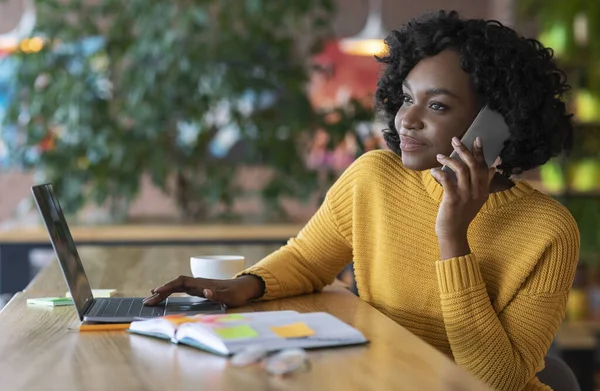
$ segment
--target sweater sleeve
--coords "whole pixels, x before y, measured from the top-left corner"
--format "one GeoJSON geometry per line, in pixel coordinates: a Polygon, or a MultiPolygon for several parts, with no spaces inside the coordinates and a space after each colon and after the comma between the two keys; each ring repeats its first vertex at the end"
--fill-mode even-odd
{"type": "Polygon", "coordinates": [[[352,214],[353,185],[360,163],[360,159],[349,167],[330,189],[327,194],[323,203],[312,218],[296,237],[289,240],[286,245],[268,256],[255,265],[241,272],[238,276],[250,274],[260,277],[265,282],[265,291],[261,299],[266,300],[285,297],[318,291],[322,290],[324,286],[331,284],[344,267],[352,261],[352,246],[349,238],[351,229],[347,223],[340,227],[336,218],[336,213],[342,213],[347,216],[352,214]]]}
{"type": "Polygon", "coordinates": [[[498,313],[493,309],[475,254],[436,262],[436,268],[443,316],[447,335],[456,362],[497,390],[521,390],[543,367],[544,359],[556,332],[563,319],[568,295],[574,277],[579,251],[579,237],[575,226],[568,235],[555,241],[546,251],[510,303],[498,313]]]}

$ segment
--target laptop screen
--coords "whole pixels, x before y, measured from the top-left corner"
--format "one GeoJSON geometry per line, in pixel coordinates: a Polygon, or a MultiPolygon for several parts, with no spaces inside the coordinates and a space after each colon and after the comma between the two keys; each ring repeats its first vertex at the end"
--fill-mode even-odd
{"type": "Polygon", "coordinates": [[[73,239],[58,200],[55,196],[51,184],[45,184],[32,187],[32,192],[39,211],[42,216],[52,244],[70,292],[73,298],[79,317],[83,320],[84,312],[91,303],[93,297],[90,285],[79,256],[73,239]]]}

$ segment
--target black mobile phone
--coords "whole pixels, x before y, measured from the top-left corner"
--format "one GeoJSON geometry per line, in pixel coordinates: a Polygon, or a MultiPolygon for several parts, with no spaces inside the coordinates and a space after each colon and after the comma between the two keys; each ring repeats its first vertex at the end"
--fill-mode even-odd
{"type": "MultiPolygon", "coordinates": [[[[502,150],[505,142],[510,136],[509,128],[503,116],[499,113],[491,109],[486,105],[480,111],[472,123],[463,136],[461,140],[468,150],[472,152],[472,147],[476,137],[480,137],[482,145],[485,162],[489,168],[494,163],[502,150]]],[[[456,182],[456,177],[454,171],[449,167],[445,165],[441,168],[451,175],[456,182]]],[[[461,161],[462,161],[457,152],[453,151],[449,157],[461,161]]]]}

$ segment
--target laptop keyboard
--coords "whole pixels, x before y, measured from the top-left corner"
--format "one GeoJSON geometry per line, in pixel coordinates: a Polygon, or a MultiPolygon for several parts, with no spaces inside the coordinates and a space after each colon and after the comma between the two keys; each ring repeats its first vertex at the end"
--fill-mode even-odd
{"type": "Polygon", "coordinates": [[[164,306],[155,306],[151,307],[143,305],[143,298],[106,298],[104,299],[100,298],[98,299],[94,299],[92,306],[86,315],[90,317],[105,317],[109,318],[114,317],[139,317],[144,318],[161,316],[164,314],[165,310],[164,306]]]}

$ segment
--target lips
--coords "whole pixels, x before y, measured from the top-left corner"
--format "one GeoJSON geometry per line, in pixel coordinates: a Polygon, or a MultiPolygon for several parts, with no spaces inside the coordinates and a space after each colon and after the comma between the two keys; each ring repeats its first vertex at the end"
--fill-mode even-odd
{"type": "Polygon", "coordinates": [[[414,151],[422,148],[426,146],[427,145],[423,142],[415,138],[409,136],[401,135],[400,136],[400,142],[401,140],[400,146],[401,150],[406,151],[414,151]]]}

